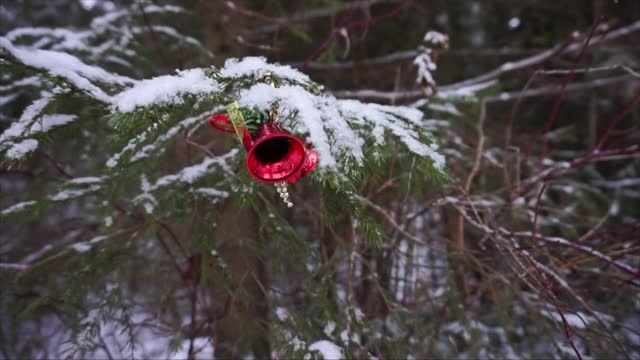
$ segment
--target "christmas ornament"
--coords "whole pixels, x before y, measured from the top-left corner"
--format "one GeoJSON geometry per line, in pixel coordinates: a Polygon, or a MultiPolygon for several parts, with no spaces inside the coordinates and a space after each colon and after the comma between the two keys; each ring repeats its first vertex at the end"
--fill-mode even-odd
{"type": "Polygon", "coordinates": [[[289,207],[293,206],[287,190],[287,183],[293,183],[312,172],[317,164],[319,155],[309,144],[305,144],[302,139],[293,135],[277,121],[277,103],[273,104],[269,112],[264,111],[258,108],[240,108],[236,101],[227,106],[228,115],[220,114],[213,115],[210,119],[210,124],[214,129],[225,132],[235,132],[247,151],[246,162],[246,167],[250,175],[259,182],[274,184],[281,198],[289,207]]]}
{"type": "Polygon", "coordinates": [[[216,114],[211,117],[209,121],[211,126],[215,129],[224,132],[235,132],[235,131],[230,121],[228,116],[223,114],[216,114]]]}
{"type": "MultiPolygon", "coordinates": [[[[245,121],[239,120],[234,123],[232,119],[239,114],[230,117],[222,114],[215,114],[210,120],[210,124],[214,129],[225,132],[236,132],[247,151],[246,162],[246,167],[250,175],[255,179],[261,182],[273,184],[282,182],[289,183],[294,183],[301,178],[309,174],[315,167],[318,161],[318,153],[314,151],[298,137],[293,135],[279,124],[270,120],[249,126],[245,121]]],[[[228,109],[232,113],[237,112],[241,115],[245,110],[231,104],[228,109]]]]}

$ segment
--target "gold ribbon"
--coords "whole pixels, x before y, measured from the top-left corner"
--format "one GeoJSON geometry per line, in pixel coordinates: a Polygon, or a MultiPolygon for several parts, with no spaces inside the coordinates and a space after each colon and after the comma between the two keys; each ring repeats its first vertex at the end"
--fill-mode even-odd
{"type": "Polygon", "coordinates": [[[227,110],[232,125],[241,143],[243,143],[243,137],[244,131],[247,127],[246,123],[240,110],[240,107],[237,101],[235,101],[225,106],[227,110]]]}

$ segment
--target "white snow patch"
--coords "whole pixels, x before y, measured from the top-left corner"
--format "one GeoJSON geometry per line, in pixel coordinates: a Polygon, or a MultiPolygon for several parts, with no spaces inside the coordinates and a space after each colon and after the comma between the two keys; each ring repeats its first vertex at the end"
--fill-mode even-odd
{"type": "Polygon", "coordinates": [[[94,184],[101,183],[104,181],[104,177],[82,177],[80,178],[75,178],[68,181],[67,180],[67,184],[94,184]]]}
{"type": "Polygon", "coordinates": [[[519,27],[521,23],[521,21],[519,17],[513,17],[509,20],[508,25],[509,29],[512,30],[513,30],[519,27]]]}
{"type": "Polygon", "coordinates": [[[93,238],[87,241],[77,242],[68,246],[74,251],[82,253],[90,250],[93,246],[94,245],[104,240],[109,238],[109,236],[105,235],[101,235],[93,238]]]}
{"type": "Polygon", "coordinates": [[[305,348],[306,347],[306,343],[305,342],[301,340],[296,336],[290,342],[290,343],[292,346],[294,351],[299,351],[305,348]]]}
{"type": "Polygon", "coordinates": [[[218,190],[213,188],[199,188],[194,191],[196,192],[201,193],[213,198],[227,198],[229,195],[229,193],[225,191],[218,190]]]}
{"type": "Polygon", "coordinates": [[[164,176],[158,179],[155,184],[149,187],[148,191],[152,191],[164,186],[177,182],[190,184],[209,173],[213,170],[214,166],[222,167],[223,171],[230,172],[231,170],[226,162],[228,159],[232,158],[238,153],[239,149],[233,149],[224,155],[213,158],[209,157],[204,159],[201,163],[191,166],[183,168],[179,173],[164,176]]]}
{"type": "Polygon", "coordinates": [[[345,328],[340,334],[340,338],[344,344],[347,344],[349,341],[349,337],[348,332],[345,328]]]}
{"type": "MultiPolygon", "coordinates": [[[[202,114],[184,119],[168,130],[151,144],[146,145],[131,157],[131,162],[140,160],[146,158],[151,155],[152,152],[161,148],[161,144],[177,135],[182,130],[198,124],[207,124],[203,120],[206,116],[210,115],[210,111],[202,114]]],[[[133,139],[131,143],[126,146],[122,151],[114,156],[107,164],[110,167],[115,166],[117,161],[125,151],[133,149],[136,145],[144,140],[144,136],[140,136],[133,139]]]]}
{"type": "Polygon", "coordinates": [[[38,141],[34,139],[26,139],[20,142],[12,144],[6,153],[6,157],[10,159],[19,159],[23,158],[26,154],[31,152],[38,148],[38,141]]]}
{"type": "Polygon", "coordinates": [[[436,70],[437,66],[431,57],[432,51],[430,48],[426,48],[420,53],[419,53],[413,61],[413,64],[418,67],[416,78],[416,83],[422,85],[427,85],[432,88],[432,89],[436,87],[436,83],[431,72],[436,70]]]}
{"type": "Polygon", "coordinates": [[[490,81],[484,82],[456,88],[452,89],[446,89],[441,91],[437,94],[438,98],[446,99],[451,98],[464,98],[473,97],[476,92],[483,90],[492,86],[497,83],[494,79],[490,81]]]}
{"type": "Polygon", "coordinates": [[[40,120],[32,124],[30,130],[30,134],[41,132],[48,132],[51,128],[68,124],[76,119],[76,115],[62,114],[47,114],[42,116],[40,120]]]}
{"type": "Polygon", "coordinates": [[[111,168],[116,167],[117,163],[124,153],[132,150],[140,143],[145,140],[146,136],[147,136],[147,132],[142,132],[134,138],[130,140],[128,144],[118,153],[114,154],[106,163],[107,167],[111,168]]]}
{"type": "Polygon", "coordinates": [[[36,201],[25,201],[13,205],[3,210],[0,214],[3,215],[7,215],[13,213],[18,212],[24,209],[25,208],[33,205],[36,204],[36,201]]]}
{"type": "Polygon", "coordinates": [[[25,135],[27,125],[33,122],[36,117],[40,114],[53,98],[54,94],[49,93],[45,93],[42,98],[35,101],[24,110],[20,118],[0,135],[0,142],[3,142],[9,139],[25,135]]]}
{"type": "Polygon", "coordinates": [[[0,47],[6,50],[24,64],[30,66],[47,71],[52,74],[65,78],[79,88],[88,92],[98,100],[108,103],[111,103],[111,97],[100,88],[90,81],[95,81],[113,85],[121,85],[135,83],[135,80],[109,72],[97,67],[86,64],[76,57],[66,53],[48,50],[15,47],[8,39],[0,37],[0,47]]]}
{"type": "MultiPolygon", "coordinates": [[[[197,47],[201,47],[203,46],[200,41],[192,37],[183,35],[178,32],[178,31],[171,27],[158,25],[154,25],[150,27],[157,33],[161,33],[177,39],[186,43],[188,43],[197,47]]],[[[149,27],[135,27],[130,30],[134,33],[139,34],[143,34],[148,31],[149,27]]]]}
{"type": "Polygon", "coordinates": [[[85,242],[79,242],[81,243],[76,243],[71,245],[72,249],[80,253],[82,253],[90,250],[92,246],[85,242]]]}
{"type": "Polygon", "coordinates": [[[194,95],[209,94],[220,90],[218,83],[213,79],[206,76],[204,70],[199,68],[184,70],[177,71],[177,75],[165,75],[146,80],[142,80],[133,87],[118,94],[114,97],[114,102],[119,111],[126,112],[134,111],[138,107],[142,107],[157,104],[180,104],[183,100],[183,96],[189,94],[194,95]]]}
{"type": "Polygon", "coordinates": [[[330,341],[324,340],[319,341],[315,342],[308,347],[308,351],[318,351],[322,355],[325,360],[331,360],[342,359],[343,357],[342,349],[338,346],[330,341]]]}
{"type": "Polygon", "coordinates": [[[437,45],[444,45],[448,43],[449,39],[449,37],[445,34],[435,31],[428,31],[425,35],[423,41],[430,44],[437,45]]]}
{"type": "Polygon", "coordinates": [[[290,317],[290,315],[287,309],[283,307],[280,307],[276,308],[276,316],[279,320],[284,322],[285,321],[290,317]]]}
{"type": "Polygon", "coordinates": [[[506,62],[499,68],[504,71],[509,71],[513,69],[514,65],[512,62],[506,62]]]}
{"type": "Polygon", "coordinates": [[[166,12],[181,13],[187,11],[182,7],[174,5],[164,5],[160,6],[152,4],[150,4],[144,7],[146,13],[161,13],[166,12]]]}
{"type": "Polygon", "coordinates": [[[333,334],[332,334],[336,327],[336,322],[329,320],[323,330],[326,335],[330,337],[333,337],[333,334]]]}
{"type": "Polygon", "coordinates": [[[41,39],[31,46],[35,48],[51,47],[52,50],[87,50],[86,40],[90,36],[90,32],[86,31],[73,31],[68,29],[62,28],[34,27],[20,27],[8,32],[5,36],[7,39],[13,42],[22,37],[37,37],[41,39]]]}
{"type": "Polygon", "coordinates": [[[19,96],[20,94],[16,92],[5,96],[0,96],[0,106],[3,106],[11,102],[19,96]]]}
{"type": "Polygon", "coordinates": [[[79,0],[80,3],[85,10],[91,10],[97,4],[97,0],[79,0]]]}
{"type": "Polygon", "coordinates": [[[453,104],[449,103],[442,104],[436,103],[428,103],[428,108],[435,111],[448,113],[457,116],[461,116],[462,114],[453,104]]]}
{"type": "Polygon", "coordinates": [[[0,268],[7,269],[12,269],[23,270],[27,268],[27,265],[11,263],[0,263],[0,268]]]}
{"type": "MultiPolygon", "coordinates": [[[[193,358],[198,359],[214,359],[215,350],[210,337],[195,337],[193,340],[193,348],[197,350],[197,352],[193,358]]],[[[176,353],[172,354],[168,359],[186,359],[190,358],[190,354],[187,352],[190,347],[190,339],[185,339],[176,353]]]]}
{"type": "Polygon", "coordinates": [[[266,72],[270,72],[277,76],[284,77],[303,83],[311,81],[308,76],[286,65],[272,64],[268,63],[264,57],[246,57],[241,59],[231,58],[226,60],[224,67],[220,70],[220,74],[224,77],[260,76],[264,75],[266,72]]]}
{"type": "Polygon", "coordinates": [[[0,85],[0,91],[6,91],[13,90],[18,87],[31,86],[38,86],[42,83],[41,82],[39,78],[35,76],[30,76],[32,77],[23,78],[12,83],[7,85],[0,85]]]}
{"type": "Polygon", "coordinates": [[[102,187],[98,185],[94,185],[84,189],[70,189],[64,190],[56,194],[49,197],[50,201],[63,201],[74,198],[82,196],[99,190],[102,187]]]}

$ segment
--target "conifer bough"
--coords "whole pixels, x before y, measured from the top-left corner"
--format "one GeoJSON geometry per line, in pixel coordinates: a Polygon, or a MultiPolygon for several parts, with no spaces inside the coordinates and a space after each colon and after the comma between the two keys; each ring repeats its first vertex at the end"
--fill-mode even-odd
{"type": "MultiPolygon", "coordinates": [[[[5,38],[0,38],[0,58],[3,63],[24,70],[9,74],[8,81],[19,86],[25,75],[41,79],[41,94],[0,137],[0,154],[8,163],[19,161],[38,148],[43,141],[51,141],[53,132],[74,125],[83,119],[81,114],[57,114],[57,104],[70,98],[79,98],[95,109],[99,109],[109,121],[116,147],[104,160],[105,166],[97,176],[104,176],[107,184],[139,162],[162,156],[162,145],[174,139],[181,130],[193,132],[209,117],[233,101],[237,101],[246,117],[248,129],[256,133],[259,129],[279,132],[296,146],[295,154],[303,156],[302,169],[295,177],[282,179],[291,183],[316,168],[314,178],[334,187],[342,187],[364,176],[363,171],[370,170],[398,145],[417,156],[427,177],[436,180],[445,178],[445,162],[433,137],[424,130],[426,122],[421,111],[414,108],[363,103],[355,100],[342,100],[324,92],[322,86],[311,81],[308,76],[290,67],[268,63],[263,57],[248,57],[241,59],[228,59],[222,68],[194,68],[143,80],[132,79],[86,63],[71,54],[17,46],[5,38]],[[278,129],[271,126],[261,126],[268,117],[268,112],[273,103],[279,104],[278,129]],[[273,87],[263,81],[266,72],[278,86],[273,87]]],[[[150,193],[175,181],[193,185],[198,179],[205,179],[220,193],[233,193],[241,190],[220,174],[236,175],[229,167],[236,157],[236,152],[220,157],[205,157],[200,164],[186,168],[176,174],[157,177],[155,173],[139,173],[138,177],[145,177],[150,193]],[[155,184],[148,179],[155,177],[155,184]]],[[[265,177],[262,181],[274,183],[271,178],[265,177]]],[[[151,198],[143,188],[143,198],[151,198]]],[[[199,192],[199,188],[192,188],[191,192],[199,192]]]]}
{"type": "Polygon", "coordinates": [[[249,173],[255,180],[269,184],[284,183],[294,183],[311,172],[316,167],[318,160],[318,153],[314,151],[298,137],[292,135],[277,122],[277,103],[273,103],[269,114],[259,109],[240,109],[236,101],[226,106],[230,116],[216,114],[210,119],[210,123],[214,129],[225,132],[235,132],[247,151],[245,163],[249,173]]]}

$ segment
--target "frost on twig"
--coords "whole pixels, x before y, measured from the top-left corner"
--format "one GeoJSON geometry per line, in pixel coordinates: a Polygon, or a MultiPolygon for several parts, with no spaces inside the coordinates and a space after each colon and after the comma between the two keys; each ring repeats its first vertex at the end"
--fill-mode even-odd
{"type": "Polygon", "coordinates": [[[435,95],[437,91],[435,81],[432,73],[437,69],[438,49],[444,48],[448,48],[449,40],[447,35],[434,31],[430,31],[425,34],[423,41],[424,45],[419,46],[418,50],[419,52],[412,63],[417,66],[416,83],[420,86],[426,97],[431,97],[435,95]]]}

